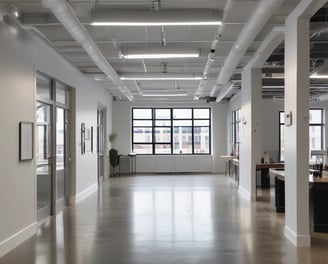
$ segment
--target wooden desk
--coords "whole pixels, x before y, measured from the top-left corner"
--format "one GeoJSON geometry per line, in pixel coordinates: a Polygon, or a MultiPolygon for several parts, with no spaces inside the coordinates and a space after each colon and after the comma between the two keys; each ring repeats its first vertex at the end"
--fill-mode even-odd
{"type": "MultiPolygon", "coordinates": [[[[328,213],[327,209],[328,193],[328,177],[314,177],[311,175],[309,175],[309,192],[310,200],[309,198],[310,206],[310,225],[314,232],[328,232],[328,213]]],[[[284,170],[270,169],[270,174],[275,176],[275,181],[276,185],[275,190],[275,196],[276,212],[285,212],[285,174],[284,170]]]]}
{"type": "MultiPolygon", "coordinates": [[[[269,169],[274,168],[284,168],[284,163],[263,163],[259,164],[256,164],[256,171],[260,170],[261,172],[261,188],[270,188],[270,180],[269,169]]],[[[256,187],[257,185],[257,180],[256,182],[256,187]]]]}
{"type": "Polygon", "coordinates": [[[225,174],[230,176],[231,174],[231,163],[234,158],[236,158],[236,156],[228,155],[221,155],[220,157],[224,159],[225,161],[225,174]]]}
{"type": "Polygon", "coordinates": [[[239,159],[235,158],[233,159],[231,160],[233,161],[231,161],[234,168],[234,174],[235,180],[239,186],[239,159]]]}

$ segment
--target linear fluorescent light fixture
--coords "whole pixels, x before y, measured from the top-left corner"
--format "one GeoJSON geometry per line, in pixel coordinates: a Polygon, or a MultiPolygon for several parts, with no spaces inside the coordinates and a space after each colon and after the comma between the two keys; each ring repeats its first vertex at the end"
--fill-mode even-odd
{"type": "Polygon", "coordinates": [[[309,78],[314,79],[328,79],[328,75],[323,75],[313,74],[309,76],[311,77],[309,78]]]}
{"type": "Polygon", "coordinates": [[[126,59],[151,59],[174,58],[195,58],[199,57],[199,54],[195,54],[177,53],[169,53],[165,54],[160,53],[156,54],[132,54],[124,55],[122,56],[126,59]]]}
{"type": "Polygon", "coordinates": [[[149,80],[147,81],[156,80],[201,80],[203,76],[199,76],[194,74],[181,74],[177,73],[173,74],[167,73],[161,73],[155,74],[150,73],[144,74],[145,73],[139,74],[136,73],[132,74],[121,74],[120,77],[121,80],[149,80]]]}
{"type": "Polygon", "coordinates": [[[143,96],[150,97],[173,97],[184,96],[188,96],[188,94],[186,93],[178,93],[176,94],[143,94],[143,96]]]}
{"type": "Polygon", "coordinates": [[[167,58],[165,59],[176,58],[198,58],[200,55],[200,49],[194,48],[184,48],[178,47],[180,48],[166,46],[163,46],[159,47],[137,48],[126,48],[122,50],[123,58],[128,59],[160,59],[167,58]]]}
{"type": "Polygon", "coordinates": [[[159,10],[119,9],[95,9],[91,12],[92,20],[91,25],[98,26],[185,26],[189,25],[194,26],[210,25],[216,26],[222,24],[222,13],[220,10],[202,9],[163,9],[159,10]]]}

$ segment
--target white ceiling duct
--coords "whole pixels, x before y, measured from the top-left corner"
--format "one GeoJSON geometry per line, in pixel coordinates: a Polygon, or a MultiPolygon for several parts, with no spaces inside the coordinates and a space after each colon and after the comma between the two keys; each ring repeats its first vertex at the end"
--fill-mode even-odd
{"type": "Polygon", "coordinates": [[[211,97],[216,96],[217,90],[219,87],[221,88],[228,82],[235,70],[238,64],[243,57],[246,52],[248,48],[267,22],[271,17],[276,10],[285,0],[261,0],[257,5],[253,13],[248,20],[236,41],[235,42],[228,56],[225,60],[224,66],[222,68],[217,79],[216,85],[213,88],[211,92],[211,97]]]}
{"type": "Polygon", "coordinates": [[[13,17],[18,18],[20,16],[20,12],[18,8],[15,6],[11,4],[5,3],[1,4],[0,5],[0,15],[2,16],[6,15],[13,16],[13,17]]]}
{"type": "Polygon", "coordinates": [[[215,34],[214,39],[212,42],[208,56],[208,58],[205,66],[203,72],[203,80],[200,81],[197,91],[196,90],[194,100],[198,100],[201,95],[202,97],[203,90],[207,83],[207,78],[206,78],[215,59],[215,57],[216,47],[220,39],[221,38],[225,28],[225,24],[228,14],[230,14],[234,0],[228,0],[225,6],[223,13],[222,25],[219,26],[217,34],[215,34]]]}
{"type": "Polygon", "coordinates": [[[75,14],[73,10],[66,0],[42,0],[42,4],[45,8],[49,8],[70,34],[84,49],[88,54],[92,60],[112,81],[123,94],[125,96],[131,101],[134,99],[132,94],[126,86],[120,79],[118,75],[108,62],[90,36],[75,14]]]}
{"type": "Polygon", "coordinates": [[[216,99],[216,102],[221,102],[221,100],[227,96],[234,88],[234,83],[230,81],[228,82],[227,82],[221,90],[220,93],[216,99]]]}
{"type": "Polygon", "coordinates": [[[320,95],[314,98],[316,98],[315,102],[316,101],[328,101],[328,94],[324,94],[320,95]]]}

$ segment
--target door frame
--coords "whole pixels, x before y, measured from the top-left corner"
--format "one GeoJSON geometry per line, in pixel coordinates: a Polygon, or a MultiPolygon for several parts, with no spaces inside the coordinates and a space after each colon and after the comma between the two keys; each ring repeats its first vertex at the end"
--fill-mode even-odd
{"type": "Polygon", "coordinates": [[[107,165],[106,167],[107,161],[107,107],[99,103],[98,102],[97,111],[97,173],[98,183],[102,182],[106,177],[106,171],[107,165]],[[104,132],[103,139],[103,162],[102,167],[100,170],[99,153],[99,135],[100,137],[99,128],[99,111],[103,112],[103,125],[102,123],[103,129],[103,134],[104,132]],[[101,170],[103,171],[103,175],[99,175],[101,170]]]}
{"type": "MultiPolygon", "coordinates": [[[[50,106],[50,110],[51,122],[50,126],[51,132],[51,152],[49,156],[51,158],[50,162],[51,184],[51,191],[50,216],[59,213],[66,206],[75,202],[75,188],[76,184],[75,177],[76,168],[75,163],[75,147],[74,149],[76,139],[75,134],[76,129],[74,124],[76,119],[75,114],[75,90],[74,88],[43,73],[39,71],[35,70],[35,87],[37,87],[37,81],[38,76],[44,77],[50,80],[51,84],[50,87],[51,91],[51,99],[44,98],[37,95],[36,88],[35,91],[35,105],[37,102],[46,104],[50,106]],[[68,134],[65,134],[65,144],[67,144],[65,150],[65,175],[64,198],[63,205],[61,202],[57,203],[57,186],[56,163],[57,163],[56,156],[56,129],[57,107],[63,108],[65,113],[65,122],[67,117],[68,122],[67,126],[68,134]],[[56,101],[56,93],[57,83],[64,84],[67,89],[69,96],[69,100],[68,105],[56,101]],[[66,116],[68,112],[69,116],[66,116]]],[[[36,178],[36,197],[35,202],[37,205],[37,175],[36,178]]],[[[43,220],[38,216],[38,212],[36,209],[36,218],[38,221],[43,220]]]]}

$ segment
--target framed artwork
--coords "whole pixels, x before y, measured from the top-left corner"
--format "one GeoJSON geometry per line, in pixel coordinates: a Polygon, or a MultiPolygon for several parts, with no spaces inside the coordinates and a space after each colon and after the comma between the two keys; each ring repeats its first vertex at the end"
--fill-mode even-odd
{"type": "Polygon", "coordinates": [[[93,126],[91,126],[91,153],[93,153],[93,126]]]}
{"type": "Polygon", "coordinates": [[[34,133],[33,129],[34,125],[33,122],[20,122],[19,125],[19,159],[20,161],[31,160],[33,159],[33,141],[34,133]]]}
{"type": "Polygon", "coordinates": [[[85,134],[86,132],[85,123],[81,123],[81,153],[82,155],[85,154],[86,151],[85,146],[86,135],[85,134]]]}

